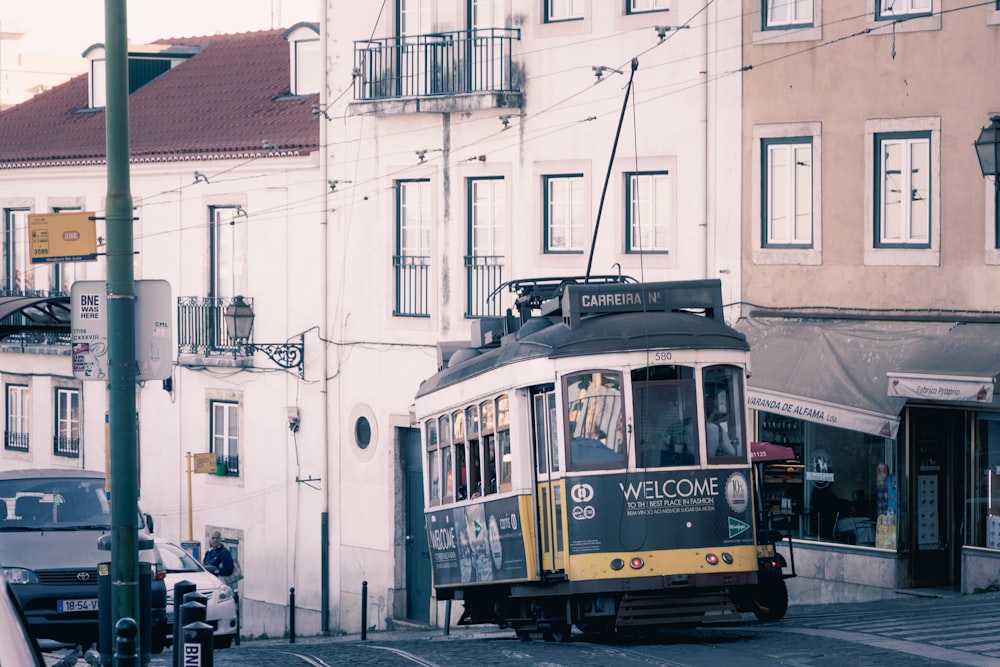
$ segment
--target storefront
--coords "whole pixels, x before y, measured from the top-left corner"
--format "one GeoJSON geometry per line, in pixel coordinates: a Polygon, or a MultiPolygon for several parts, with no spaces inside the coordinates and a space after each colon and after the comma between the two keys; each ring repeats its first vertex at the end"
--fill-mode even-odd
{"type": "Polygon", "coordinates": [[[750,341],[752,367],[748,395],[757,440],[791,447],[795,460],[764,465],[762,499],[774,526],[792,530],[798,575],[789,591],[818,602],[888,597],[902,588],[949,587],[969,593],[998,586],[1000,566],[1000,405],[992,390],[1000,365],[1000,324],[783,319],[750,317],[736,324],[750,341]]]}

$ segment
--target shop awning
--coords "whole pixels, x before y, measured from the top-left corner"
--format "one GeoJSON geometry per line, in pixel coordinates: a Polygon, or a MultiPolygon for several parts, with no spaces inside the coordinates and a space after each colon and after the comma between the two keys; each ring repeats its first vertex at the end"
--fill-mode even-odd
{"type": "Polygon", "coordinates": [[[899,424],[898,415],[907,400],[958,401],[982,405],[996,403],[993,387],[1000,370],[1000,324],[937,322],[794,320],[750,317],[737,321],[736,328],[747,336],[751,347],[751,377],[748,384],[749,407],[829,425],[894,438],[899,424]]]}
{"type": "Polygon", "coordinates": [[[784,445],[777,444],[766,442],[751,442],[751,462],[787,461],[795,459],[795,455],[793,449],[784,445]]]}

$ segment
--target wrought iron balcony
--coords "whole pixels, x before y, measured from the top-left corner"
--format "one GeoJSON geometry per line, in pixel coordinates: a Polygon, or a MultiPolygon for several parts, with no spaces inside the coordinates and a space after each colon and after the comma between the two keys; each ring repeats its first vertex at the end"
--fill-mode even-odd
{"type": "MultiPolygon", "coordinates": [[[[0,329],[6,332],[12,330],[17,332],[3,337],[0,343],[6,346],[19,346],[23,352],[28,346],[64,347],[68,353],[71,340],[67,321],[65,333],[57,332],[53,326],[40,326],[25,313],[20,311],[16,311],[0,320],[0,329]]],[[[0,297],[50,298],[55,297],[69,297],[68,292],[40,290],[13,290],[5,289],[0,291],[0,297]]]]}
{"type": "Polygon", "coordinates": [[[393,315],[400,316],[429,317],[429,257],[425,256],[403,255],[397,255],[393,257],[396,286],[396,301],[393,315]]]}
{"type": "Polygon", "coordinates": [[[354,100],[359,101],[389,100],[394,98],[445,96],[473,93],[515,93],[520,91],[521,75],[512,58],[512,43],[520,39],[520,29],[489,28],[356,41],[354,65],[354,100]]]}
{"type": "MultiPolygon", "coordinates": [[[[240,346],[225,328],[224,312],[227,305],[231,302],[231,298],[190,296],[178,298],[177,328],[178,332],[178,354],[192,354],[204,356],[223,355],[235,356],[240,350],[240,346]]],[[[253,299],[245,296],[245,301],[252,305],[253,299]]]]}
{"type": "Polygon", "coordinates": [[[465,256],[465,261],[467,285],[467,301],[466,318],[476,318],[501,315],[501,300],[498,292],[503,282],[503,256],[471,256],[465,256]]]}

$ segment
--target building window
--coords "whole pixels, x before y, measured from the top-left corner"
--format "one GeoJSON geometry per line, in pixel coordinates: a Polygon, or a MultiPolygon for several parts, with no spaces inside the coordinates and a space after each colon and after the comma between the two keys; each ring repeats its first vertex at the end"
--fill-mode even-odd
{"type": "Polygon", "coordinates": [[[501,312],[498,290],[503,281],[503,269],[506,228],[506,185],[503,177],[468,178],[468,253],[465,260],[467,277],[467,302],[466,317],[500,316],[501,312]]]}
{"type": "Polygon", "coordinates": [[[584,18],[584,0],[545,0],[545,22],[554,22],[572,20],[579,20],[584,18]]]}
{"type": "Polygon", "coordinates": [[[90,75],[89,79],[90,87],[90,108],[102,108],[106,106],[106,61],[102,58],[100,59],[92,59],[90,62],[90,75]]]}
{"type": "Polygon", "coordinates": [[[627,14],[635,14],[651,12],[669,11],[669,0],[628,0],[627,9],[627,14]]]}
{"type": "Polygon", "coordinates": [[[6,427],[4,445],[5,449],[25,452],[29,451],[28,391],[28,385],[8,384],[6,388],[6,427]]]}
{"type": "Polygon", "coordinates": [[[902,132],[894,133],[876,134],[874,140],[876,151],[875,159],[878,165],[878,181],[874,190],[876,230],[875,246],[883,248],[929,248],[931,231],[931,159],[930,132],[902,132]]]}
{"type": "Polygon", "coordinates": [[[933,13],[933,4],[932,0],[876,0],[877,4],[877,20],[890,20],[905,17],[927,15],[933,13]]]}
{"type": "Polygon", "coordinates": [[[79,458],[80,454],[80,393],[78,389],[64,388],[55,388],[55,420],[54,455],[61,456],[79,458]]]}
{"type": "Polygon", "coordinates": [[[34,281],[30,263],[28,237],[27,233],[29,209],[4,209],[4,230],[3,243],[4,261],[3,290],[15,292],[26,292],[34,289],[34,281]]]}
{"type": "MultiPolygon", "coordinates": [[[[82,279],[82,266],[80,262],[52,263],[49,276],[49,289],[53,291],[69,294],[73,283],[79,279],[82,279]]],[[[61,213],[79,212],[83,209],[79,207],[55,207],[52,212],[61,213]]]]}
{"type": "Polygon", "coordinates": [[[763,139],[761,148],[762,168],[762,192],[761,197],[762,247],[779,247],[783,246],[810,247],[812,243],[813,211],[813,168],[812,141],[809,136],[777,139],[763,139]]]}
{"type": "Polygon", "coordinates": [[[763,29],[780,29],[806,27],[813,25],[813,0],[763,0],[763,29]]]}
{"type": "Polygon", "coordinates": [[[431,185],[428,179],[396,181],[397,200],[396,205],[396,252],[394,256],[396,295],[394,315],[429,317],[429,259],[432,216],[431,185]]]}
{"type": "Polygon", "coordinates": [[[210,257],[209,278],[209,297],[228,299],[234,296],[246,296],[248,287],[247,276],[247,232],[246,215],[241,206],[209,206],[210,257]]]}
{"type": "Polygon", "coordinates": [[[582,252],[586,246],[587,223],[583,173],[543,176],[545,221],[545,253],[565,252],[582,252]]]}
{"type": "Polygon", "coordinates": [[[218,474],[233,476],[238,476],[240,469],[239,461],[240,441],[240,406],[238,402],[224,401],[210,401],[211,423],[210,453],[215,454],[218,467],[218,474]]]}
{"type": "Polygon", "coordinates": [[[625,173],[626,189],[626,250],[631,253],[646,252],[669,252],[674,233],[674,223],[672,193],[672,186],[668,172],[625,173]]]}
{"type": "Polygon", "coordinates": [[[1000,549],[1000,516],[995,509],[1000,506],[1000,415],[980,412],[977,417],[978,442],[972,462],[973,472],[971,476],[972,486],[966,505],[967,510],[965,544],[970,546],[1000,549]]]}
{"type": "Polygon", "coordinates": [[[292,94],[301,96],[313,94],[319,92],[322,76],[320,46],[320,40],[300,40],[293,42],[293,85],[292,94]]]}

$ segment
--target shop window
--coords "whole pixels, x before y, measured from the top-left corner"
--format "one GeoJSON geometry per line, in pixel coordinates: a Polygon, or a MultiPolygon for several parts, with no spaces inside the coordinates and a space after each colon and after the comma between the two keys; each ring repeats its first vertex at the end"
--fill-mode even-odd
{"type": "Polygon", "coordinates": [[[966,545],[1000,550],[1000,415],[992,414],[980,414],[977,421],[978,442],[973,459],[972,489],[966,501],[966,545]]]}
{"type": "Polygon", "coordinates": [[[795,453],[795,460],[767,464],[763,469],[761,492],[762,504],[768,520],[790,525],[794,537],[896,550],[900,545],[898,539],[900,506],[898,494],[899,487],[895,440],[817,423],[807,422],[761,411],[758,415],[758,440],[787,446],[795,453]]]}

